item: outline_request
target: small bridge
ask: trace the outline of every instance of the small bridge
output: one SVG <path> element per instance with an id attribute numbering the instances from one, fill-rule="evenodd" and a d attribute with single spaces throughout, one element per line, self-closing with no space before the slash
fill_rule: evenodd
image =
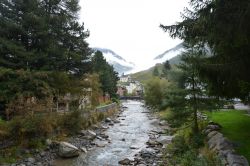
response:
<path id="1" fill-rule="evenodd" d="M 120 100 L 143 100 L 143 97 L 139 96 L 122 96 L 121 95 Z"/>

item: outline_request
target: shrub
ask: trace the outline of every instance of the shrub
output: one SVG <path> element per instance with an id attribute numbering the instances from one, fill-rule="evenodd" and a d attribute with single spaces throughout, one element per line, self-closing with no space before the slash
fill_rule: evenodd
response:
<path id="1" fill-rule="evenodd" d="M 73 111 L 68 114 L 64 115 L 63 114 L 61 118 L 59 118 L 59 120 L 58 125 L 60 126 L 63 133 L 65 132 L 67 134 L 75 134 L 83 128 L 84 118 L 82 116 L 81 111 L 76 110 L 74 111 Z"/>
<path id="2" fill-rule="evenodd" d="M 52 134 L 53 130 L 55 124 L 53 122 L 53 118 L 50 117 L 45 115 L 36 115 L 32 116 L 24 116 L 26 117 L 20 116 L 16 117 L 11 120 L 8 126 L 10 134 L 15 140 L 18 143 L 29 146 L 29 143 L 33 144 L 31 146 L 35 145 L 36 143 L 35 144 L 34 142 L 42 140 L 46 138 L 50 135 Z M 39 143 L 37 143 L 37 144 L 41 144 Z"/>
<path id="3" fill-rule="evenodd" d="M 9 137 L 10 134 L 8 130 L 8 123 L 1 119 L 0 120 L 0 141 L 2 141 L 8 137 Z"/>

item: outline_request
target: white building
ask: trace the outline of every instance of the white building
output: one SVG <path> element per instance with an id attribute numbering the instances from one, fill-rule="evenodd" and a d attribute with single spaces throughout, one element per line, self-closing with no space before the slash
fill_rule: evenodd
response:
<path id="1" fill-rule="evenodd" d="M 122 75 L 120 78 L 120 82 L 131 82 L 132 80 L 130 76 L 128 75 Z"/>
<path id="2" fill-rule="evenodd" d="M 122 86 L 126 88 L 126 91 L 127 95 L 140 96 L 143 94 L 143 88 L 142 84 L 138 81 L 133 81 L 131 77 L 128 75 L 122 75 L 120 78 L 120 80 L 118 84 L 120 86 Z"/>

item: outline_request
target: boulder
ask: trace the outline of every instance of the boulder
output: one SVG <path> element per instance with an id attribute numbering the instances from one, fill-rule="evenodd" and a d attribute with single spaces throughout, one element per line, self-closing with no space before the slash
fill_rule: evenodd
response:
<path id="1" fill-rule="evenodd" d="M 205 128 L 207 129 L 219 131 L 221 128 L 219 125 L 209 125 Z"/>
<path id="2" fill-rule="evenodd" d="M 36 162 L 36 160 L 34 158 L 30 157 L 28 159 L 27 157 L 27 162 L 31 163 L 31 164 Z"/>
<path id="3" fill-rule="evenodd" d="M 103 133 L 101 133 L 100 136 L 105 139 L 108 139 L 109 137 L 109 136 Z"/>
<path id="4" fill-rule="evenodd" d="M 96 133 L 90 130 L 87 130 L 87 134 L 92 137 L 95 138 L 96 137 Z"/>
<path id="5" fill-rule="evenodd" d="M 119 164 L 124 165 L 130 165 L 133 161 L 127 158 L 124 159 L 118 162 Z"/>
<path id="6" fill-rule="evenodd" d="M 208 140 L 210 139 L 215 135 L 219 133 L 220 132 L 215 131 L 211 131 L 210 134 L 209 132 L 207 136 Z"/>
<path id="7" fill-rule="evenodd" d="M 217 144 L 217 143 L 222 141 L 224 140 L 220 140 L 224 138 L 222 134 L 218 132 L 210 138 L 208 142 L 209 148 L 209 149 L 213 149 Z"/>
<path id="8" fill-rule="evenodd" d="M 221 128 L 223 127 L 218 123 L 211 121 L 210 122 L 209 120 L 208 125 L 216 125 L 220 127 Z"/>
<path id="9" fill-rule="evenodd" d="M 108 129 L 110 127 L 102 125 L 101 126 L 100 128 L 103 129 Z"/>
<path id="10" fill-rule="evenodd" d="M 53 142 L 52 141 L 51 139 L 46 139 L 46 144 L 47 146 L 51 146 Z"/>
<path id="11" fill-rule="evenodd" d="M 110 121 L 109 126 L 114 126 L 114 124 L 115 123 L 111 122 Z"/>
<path id="12" fill-rule="evenodd" d="M 236 165 L 243 166 L 249 166 L 249 164 L 247 160 L 244 156 L 240 156 L 235 154 L 230 153 L 227 155 L 227 159 L 229 166 L 238 166 Z"/>
<path id="13" fill-rule="evenodd" d="M 106 117 L 105 122 L 109 123 L 113 121 L 109 118 L 107 118 Z"/>
<path id="14" fill-rule="evenodd" d="M 221 137 L 221 138 L 217 140 L 217 143 L 213 149 L 215 151 L 225 151 L 229 150 L 232 151 L 233 147 L 232 143 L 226 138 L 225 137 Z"/>
<path id="15" fill-rule="evenodd" d="M 130 146 L 130 149 L 139 149 L 139 147 L 134 145 Z"/>
<path id="16" fill-rule="evenodd" d="M 211 132 L 213 131 L 210 129 L 204 129 L 203 132 L 206 136 Z"/>
<path id="17" fill-rule="evenodd" d="M 81 147 L 80 149 L 83 153 L 87 153 L 87 149 L 85 147 Z"/>
<path id="18" fill-rule="evenodd" d="M 159 144 L 160 143 L 152 140 L 150 140 L 146 142 L 146 144 L 152 147 L 153 147 Z"/>
<path id="19" fill-rule="evenodd" d="M 93 143 L 95 143 L 97 147 L 104 147 L 109 143 L 106 141 L 95 140 L 95 142 Z"/>
<path id="20" fill-rule="evenodd" d="M 92 128 L 95 129 L 99 129 L 99 126 L 97 125 L 93 125 Z"/>
<path id="21" fill-rule="evenodd" d="M 163 144 L 161 145 L 167 144 L 171 142 L 174 136 L 161 136 L 155 140 L 157 141 L 156 142 Z"/>
<path id="22" fill-rule="evenodd" d="M 96 138 L 97 134 L 96 136 L 96 133 L 90 130 L 83 130 L 79 133 L 81 133 L 81 136 L 82 134 L 85 139 L 94 140 L 92 139 Z"/>
<path id="23" fill-rule="evenodd" d="M 163 120 L 164 121 L 160 121 L 159 124 L 160 126 L 164 126 L 167 125 L 167 122 Z"/>
<path id="24" fill-rule="evenodd" d="M 122 123 L 118 120 L 114 120 L 114 123 Z"/>
<path id="25" fill-rule="evenodd" d="M 144 150 L 140 151 L 140 154 L 142 158 L 148 158 L 155 157 L 155 155 L 156 155 L 154 150 L 152 149 L 142 149 Z"/>
<path id="26" fill-rule="evenodd" d="M 79 152 L 80 152 L 78 148 L 71 144 L 66 142 L 60 142 L 59 146 L 58 155 L 61 157 L 66 158 L 70 158 L 79 156 Z"/>

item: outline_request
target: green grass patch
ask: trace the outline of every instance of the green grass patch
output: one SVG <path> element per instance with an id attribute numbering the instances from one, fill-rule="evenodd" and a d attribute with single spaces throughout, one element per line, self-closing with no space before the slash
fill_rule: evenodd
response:
<path id="1" fill-rule="evenodd" d="M 213 121 L 218 123 L 223 126 L 222 127 L 222 131 L 221 131 L 224 135 L 226 137 L 238 145 L 235 149 L 239 154 L 244 155 L 250 162 L 250 131 L 249 133 L 250 125 L 250 116 L 246 115 L 246 111 L 232 110 L 228 110 L 230 111 L 218 111 L 210 113 L 208 113 L 209 118 Z"/>

